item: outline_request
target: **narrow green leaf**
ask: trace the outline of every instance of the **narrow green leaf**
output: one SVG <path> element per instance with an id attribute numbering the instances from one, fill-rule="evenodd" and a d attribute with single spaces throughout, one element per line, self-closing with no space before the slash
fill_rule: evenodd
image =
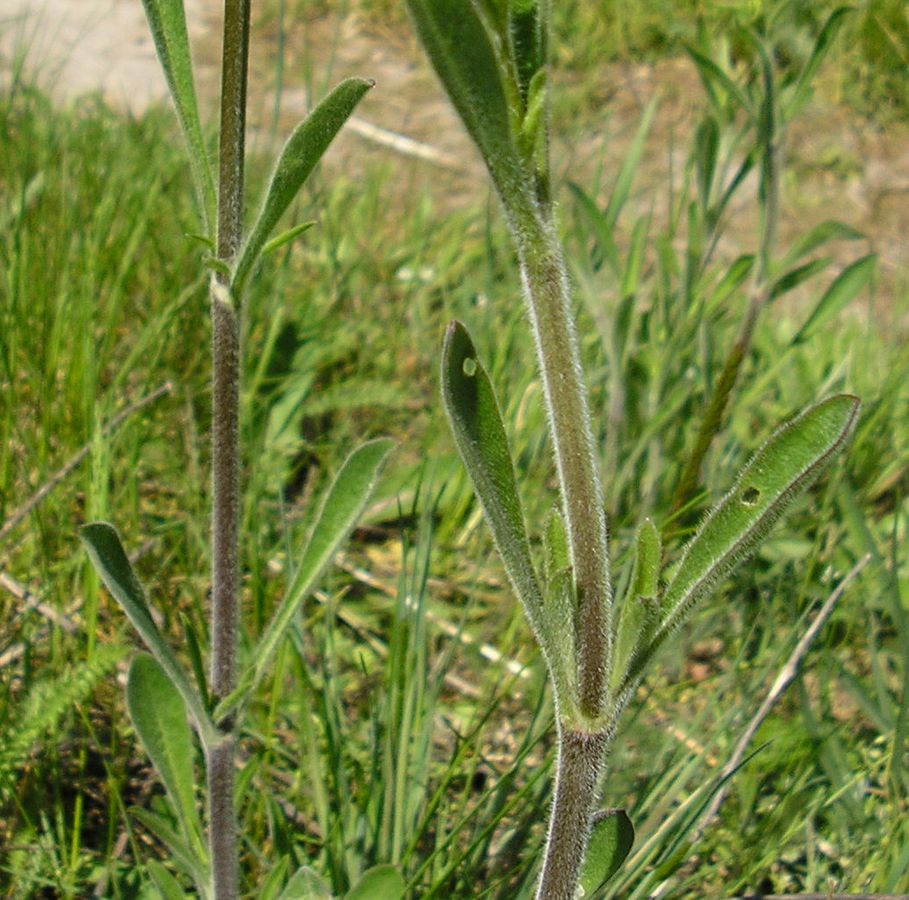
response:
<path id="1" fill-rule="evenodd" d="M 259 640 L 253 655 L 253 663 L 241 677 L 238 688 L 220 703 L 215 713 L 218 719 L 235 710 L 258 685 L 267 672 L 273 657 L 304 600 L 333 559 L 340 545 L 352 531 L 376 485 L 383 464 L 393 445 L 389 439 L 378 439 L 364 443 L 349 456 L 325 495 L 312 532 L 284 598 Z"/>
<path id="2" fill-rule="evenodd" d="M 641 119 L 634 137 L 624 156 L 622 165 L 617 177 L 604 214 L 605 223 L 610 232 L 615 228 L 620 214 L 630 195 L 635 176 L 641 159 L 648 134 L 659 103 L 659 96 L 654 96 L 648 104 Z"/>
<path id="3" fill-rule="evenodd" d="M 345 896 L 345 900 L 400 900 L 404 897 L 406 888 L 404 880 L 397 867 L 388 864 L 376 866 L 366 871 L 353 887 Z"/>
<path id="4" fill-rule="evenodd" d="M 612 809 L 601 811 L 595 816 L 579 882 L 583 892 L 580 897 L 591 897 L 616 873 L 628 855 L 634 843 L 635 833 L 633 825 L 624 809 Z"/>
<path id="5" fill-rule="evenodd" d="M 437 74 L 471 137 L 476 143 L 504 204 L 529 201 L 529 183 L 520 163 L 512 132 L 512 118 L 504 84 L 507 73 L 503 73 L 491 36 L 471 0 L 406 0 L 406 5 L 418 36 Z"/>
<path id="6" fill-rule="evenodd" d="M 540 642 L 543 648 L 552 680 L 557 719 L 567 728 L 581 727 L 587 721 L 580 713 L 580 700 L 577 683 L 578 666 L 577 661 L 576 617 L 577 607 L 574 580 L 571 568 L 565 567 L 548 578 L 541 618 Z"/>
<path id="7" fill-rule="evenodd" d="M 682 621 L 694 604 L 711 592 L 754 548 L 800 493 L 816 480 L 844 448 L 857 422 L 860 400 L 852 395 L 836 395 L 811 407 L 775 431 L 749 461 L 726 496 L 706 518 L 684 552 L 680 564 L 661 601 L 662 622 L 653 639 L 653 649 Z"/>
<path id="8" fill-rule="evenodd" d="M 755 258 L 753 254 L 739 256 L 730 266 L 710 295 L 708 309 L 711 311 L 723 304 L 728 297 L 743 284 L 753 268 Z"/>
<path id="9" fill-rule="evenodd" d="M 716 63 L 692 46 L 685 45 L 686 51 L 691 57 L 708 92 L 712 94 L 714 86 L 720 86 L 735 102 L 741 110 L 747 113 L 750 118 L 754 118 L 754 108 L 751 100 L 727 74 Z"/>
<path id="10" fill-rule="evenodd" d="M 262 249 L 261 254 L 262 257 L 266 256 L 288 243 L 307 231 L 314 226 L 315 222 L 309 221 L 297 225 L 280 233 L 275 237 L 266 242 Z"/>
<path id="11" fill-rule="evenodd" d="M 511 52 L 515 65 L 522 98 L 526 107 L 530 82 L 537 72 L 541 70 L 545 62 L 544 56 L 543 25 L 539 0 L 511 0 L 508 5 L 508 29 Z"/>
<path id="12" fill-rule="evenodd" d="M 213 232 L 216 204 L 215 182 L 203 135 L 198 109 L 184 9 L 183 0 L 143 0 L 143 4 L 158 57 L 173 100 L 189 154 L 192 177 L 197 194 L 206 231 L 209 235 Z"/>
<path id="13" fill-rule="evenodd" d="M 522 603 L 531 625 L 541 643 L 546 635 L 542 616 L 543 598 L 531 557 L 522 508 L 517 491 L 515 472 L 502 419 L 491 383 L 465 327 L 457 320 L 448 326 L 442 349 L 442 397 L 457 447 L 482 505 L 496 545 L 514 589 Z"/>
<path id="14" fill-rule="evenodd" d="M 168 676 L 157 661 L 149 655 L 141 653 L 134 657 L 130 666 L 126 692 L 128 712 L 143 746 L 167 791 L 188 840 L 200 858 L 204 859 L 205 854 L 201 823 L 195 800 L 193 769 L 193 742 L 184 702 Z"/>
<path id="15" fill-rule="evenodd" d="M 828 267 L 831 261 L 831 257 L 819 257 L 796 267 L 786 272 L 775 281 L 769 293 L 770 300 L 774 300 L 794 289 Z"/>
<path id="16" fill-rule="evenodd" d="M 80 535 L 95 568 L 109 592 L 121 606 L 147 646 L 185 702 L 192 714 L 204 743 L 209 746 L 219 739 L 218 732 L 207 711 L 205 704 L 155 625 L 148 608 L 143 589 L 130 564 L 116 530 L 109 523 L 97 522 L 82 526 Z"/>
<path id="17" fill-rule="evenodd" d="M 877 254 L 869 254 L 855 262 L 843 270 L 826 291 L 808 318 L 793 339 L 793 344 L 798 344 L 808 339 L 840 312 L 863 290 L 871 283 L 876 268 Z"/>
<path id="18" fill-rule="evenodd" d="M 847 14 L 854 11 L 852 7 L 842 6 L 834 10 L 829 16 L 817 36 L 812 52 L 800 74 L 794 90 L 786 106 L 786 117 L 791 120 L 802 108 L 811 95 L 811 84 L 818 69 L 827 53 Z"/>
<path id="19" fill-rule="evenodd" d="M 830 241 L 848 241 L 865 239 L 867 235 L 843 223 L 833 220 L 826 220 L 811 228 L 794 242 L 781 261 L 780 268 L 785 269 L 795 264 L 799 260 Z"/>
<path id="20" fill-rule="evenodd" d="M 258 900 L 279 900 L 281 894 L 286 883 L 290 860 L 287 855 L 282 855 L 273 866 L 264 882 L 260 882 L 257 890 Z"/>
<path id="21" fill-rule="evenodd" d="M 702 208 L 706 211 L 709 207 L 709 201 L 711 193 L 716 169 L 719 141 L 719 127 L 714 116 L 708 114 L 700 123 L 695 134 L 694 156 L 697 175 L 698 189 Z"/>
<path id="22" fill-rule="evenodd" d="M 146 869 L 149 875 L 163 900 L 186 900 L 186 895 L 173 875 L 157 860 L 149 860 L 146 864 Z"/>
<path id="23" fill-rule="evenodd" d="M 338 132 L 366 92 L 373 86 L 374 82 L 359 78 L 349 78 L 339 84 L 295 129 L 282 150 L 273 173 L 261 208 L 248 236 L 239 252 L 232 282 L 234 295 L 241 297 L 248 277 L 257 262 L 268 239 L 280 219 Z"/>
<path id="24" fill-rule="evenodd" d="M 288 882 L 278 900 L 332 900 L 332 894 L 329 885 L 311 868 L 306 865 L 297 870 Z"/>
<path id="25" fill-rule="evenodd" d="M 581 212 L 592 228 L 600 249 L 613 274 L 620 279 L 623 275 L 623 270 L 620 254 L 614 238 L 614 227 L 609 225 L 607 219 L 594 200 L 576 184 L 569 182 L 569 188 L 577 201 Z"/>

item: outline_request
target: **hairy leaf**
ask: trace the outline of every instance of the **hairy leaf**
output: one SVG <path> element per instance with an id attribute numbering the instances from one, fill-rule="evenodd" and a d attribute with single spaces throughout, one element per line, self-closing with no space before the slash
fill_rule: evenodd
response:
<path id="1" fill-rule="evenodd" d="M 181 696 L 192 714 L 204 744 L 211 745 L 220 738 L 198 691 L 192 686 L 183 668 L 155 625 L 146 602 L 144 591 L 125 553 L 117 531 L 109 523 L 97 522 L 82 526 L 80 535 L 95 568 L 109 592 L 120 605 L 163 670 Z"/>
<path id="2" fill-rule="evenodd" d="M 199 116 L 184 9 L 183 0 L 142 0 L 159 60 L 162 67 L 188 149 L 193 180 L 200 204 L 204 224 L 210 238 L 213 227 L 216 205 L 216 197 L 213 173 L 206 149 Z"/>
<path id="3" fill-rule="evenodd" d="M 129 671 L 126 693 L 128 711 L 137 733 L 171 799 L 188 841 L 203 861 L 205 855 L 201 824 L 195 800 L 193 769 L 193 743 L 184 702 L 168 676 L 154 658 L 141 652 L 132 661 Z"/>
<path id="4" fill-rule="evenodd" d="M 239 252 L 232 283 L 235 296 L 241 297 L 247 279 L 260 256 L 274 228 L 338 132 L 366 92 L 373 86 L 374 82 L 359 78 L 349 78 L 339 84 L 295 129 L 282 150 L 273 173 L 261 208 L 248 236 Z"/>
<path id="5" fill-rule="evenodd" d="M 502 419 L 489 377 L 479 360 L 468 332 L 460 322 L 455 321 L 450 324 L 445 336 L 442 353 L 442 395 L 457 447 L 482 505 L 496 545 L 513 586 L 539 639 L 543 642 L 546 630 L 543 615 L 543 597 L 531 557 L 522 506 L 518 495 L 514 468 Z"/>
<path id="6" fill-rule="evenodd" d="M 619 869 L 633 846 L 635 834 L 633 824 L 624 809 L 612 809 L 602 811 L 595 816 L 580 878 L 580 885 L 583 890 L 582 897 L 592 897 Z"/>

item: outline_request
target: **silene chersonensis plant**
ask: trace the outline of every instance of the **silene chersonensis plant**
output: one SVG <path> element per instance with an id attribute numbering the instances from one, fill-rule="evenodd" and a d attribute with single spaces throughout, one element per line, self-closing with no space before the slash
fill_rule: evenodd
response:
<path id="1" fill-rule="evenodd" d="M 559 236 L 551 189 L 547 60 L 550 0 L 406 0 L 410 16 L 433 67 L 485 162 L 512 236 L 522 280 L 525 305 L 534 340 L 560 494 L 547 522 L 537 529 L 545 549 L 542 567 L 533 556 L 515 471 L 494 389 L 463 323 L 449 325 L 442 348 L 442 393 L 455 441 L 481 503 L 498 552 L 546 660 L 554 696 L 558 737 L 554 800 L 536 896 L 540 900 L 568 900 L 597 893 L 626 858 L 635 835 L 625 810 L 599 809 L 600 783 L 619 719 L 661 646 L 705 598 L 749 555 L 796 498 L 822 474 L 845 447 L 858 419 L 859 399 L 849 395 L 834 395 L 804 410 L 773 432 L 742 470 L 726 496 L 710 511 L 672 568 L 663 571 L 661 534 L 654 522 L 644 517 L 637 534 L 632 575 L 622 596 L 614 595 L 599 457 L 582 372 L 569 280 Z M 758 46 L 764 64 L 764 101 L 754 106 L 715 64 L 693 52 L 697 65 L 718 87 L 741 99 L 765 141 L 758 158 L 748 157 L 733 182 L 737 185 L 758 160 L 766 220 L 744 332 L 710 403 L 693 461 L 682 479 L 695 478 L 711 435 L 716 432 L 760 309 L 771 293 L 770 268 L 777 202 L 779 150 L 774 122 L 781 105 L 773 96 L 769 58 Z M 805 100 L 810 79 L 844 10 L 837 10 L 828 21 L 786 107 L 790 113 Z M 692 485 L 684 483 L 678 496 L 684 501 Z"/>
<path id="2" fill-rule="evenodd" d="M 192 663 L 191 676 L 160 632 L 115 528 L 103 521 L 86 525 L 80 533 L 96 569 L 151 653 L 137 655 L 130 666 L 126 693 L 128 710 L 137 732 L 166 789 L 177 827 L 155 813 L 136 811 L 145 825 L 169 848 L 173 864 L 193 882 L 198 897 L 232 900 L 240 896 L 234 776 L 237 736 L 248 701 L 264 679 L 303 602 L 362 513 L 392 443 L 383 439 L 367 442 L 351 453 L 322 499 L 307 543 L 295 559 L 285 595 L 244 662 L 238 658 L 240 543 L 240 339 L 244 300 L 259 259 L 306 231 L 307 223 L 273 236 L 276 225 L 347 118 L 373 84 L 355 77 L 340 83 L 292 133 L 277 160 L 257 215 L 248 231 L 243 231 L 246 91 L 251 0 L 227 0 L 225 5 L 219 146 L 217 178 L 211 164 L 200 119 L 182 0 L 144 0 L 146 14 L 187 148 L 200 217 L 202 242 L 208 249 L 212 335 L 212 480 L 210 674 L 206 677 L 198 635 L 187 626 L 187 651 Z M 289 899 L 323 895 L 321 880 L 306 866 L 288 874 L 287 859 L 277 862 L 260 896 Z M 400 874 L 387 865 L 367 871 L 348 896 L 397 898 L 404 892 Z M 203 828 L 196 802 L 192 738 L 187 713 L 204 752 L 206 774 L 207 830 Z M 179 881 L 157 861 L 149 860 L 147 870 L 164 898 L 184 897 Z"/>

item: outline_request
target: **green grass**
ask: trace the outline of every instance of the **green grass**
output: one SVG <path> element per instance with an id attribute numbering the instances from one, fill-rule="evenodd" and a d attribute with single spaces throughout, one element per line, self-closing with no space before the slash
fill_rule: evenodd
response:
<path id="1" fill-rule="evenodd" d="M 548 800 L 551 718 L 539 660 L 504 580 L 442 419 L 436 360 L 443 327 L 455 315 L 470 323 L 503 403 L 531 522 L 546 514 L 552 476 L 528 334 L 514 300 L 519 290 L 502 223 L 487 205 L 453 214 L 375 168 L 362 179 L 317 181 L 299 212 L 318 226 L 266 262 L 249 306 L 245 389 L 244 603 L 256 628 L 281 597 L 283 571 L 312 511 L 305 501 L 334 474 L 354 440 L 387 433 L 399 442 L 389 471 L 348 556 L 369 578 L 333 571 L 253 708 L 243 743 L 243 852 L 250 896 L 280 858 L 309 861 L 341 892 L 371 863 L 400 862 L 414 897 L 524 897 L 530 890 Z M 72 632 L 0 591 L 1 653 L 18 648 L 0 674 L 0 864 L 0 888 L 10 897 L 88 895 L 106 878 L 106 896 L 137 897 L 144 861 L 157 853 L 129 806 L 165 811 L 129 726 L 113 672 L 132 644 L 122 617 L 99 587 L 76 540 L 77 525 L 94 518 L 116 519 L 171 636 L 179 637 L 184 615 L 205 642 L 208 475 L 207 316 L 188 180 L 169 113 L 126 122 L 95 103 L 60 112 L 29 86 L 17 82 L 0 98 L 0 386 L 0 523 L 84 445 L 90 454 L 0 545 L 0 568 L 76 626 Z M 806 284 L 804 302 L 777 305 L 761 320 L 729 421 L 709 453 L 699 508 L 717 496 L 774 423 L 814 397 L 845 388 L 863 396 L 865 413 L 848 460 L 806 498 L 760 553 L 686 629 L 622 728 L 607 779 L 608 803 L 628 806 L 637 827 L 641 866 L 618 877 L 616 896 L 645 897 L 665 878 L 667 897 L 725 897 L 748 891 L 907 891 L 906 681 L 909 629 L 904 611 L 909 361 L 904 333 L 881 324 L 880 303 L 900 307 L 906 296 L 862 297 L 805 343 L 791 342 L 835 268 Z M 628 291 L 616 291 L 594 229 L 576 199 L 562 190 L 562 219 L 579 290 L 584 354 L 601 423 L 615 559 L 625 565 L 637 520 L 639 488 L 676 554 L 690 520 L 672 520 L 670 492 L 743 309 L 743 287 L 717 306 L 701 303 L 732 262 L 718 257 L 692 282 L 686 274 L 687 229 L 654 218 L 636 246 L 631 206 L 619 217 L 616 236 Z M 812 615 L 847 570 L 866 552 L 874 555 L 806 659 L 805 670 L 761 729 L 716 823 L 693 848 L 685 844 L 701 788 L 710 785 Z M 102 430 L 117 411 L 168 381 L 174 390 L 108 435 Z M 527 666 L 524 678 L 479 655 L 482 641 Z M 619 430 L 609 431 L 607 410 L 618 388 L 625 401 Z M 635 191 L 664 207 L 669 186 L 643 183 Z M 592 65 L 595 40 L 573 51 L 579 72 Z M 641 265 L 627 266 L 628 248 L 637 246 Z M 473 643 L 451 638 L 444 622 Z"/>

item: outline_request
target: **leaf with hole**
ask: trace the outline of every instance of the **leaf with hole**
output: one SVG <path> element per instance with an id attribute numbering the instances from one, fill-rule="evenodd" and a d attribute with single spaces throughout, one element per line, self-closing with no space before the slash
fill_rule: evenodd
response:
<path id="1" fill-rule="evenodd" d="M 241 297 L 251 271 L 259 259 L 274 228 L 336 135 L 367 91 L 373 86 L 374 82 L 359 78 L 349 78 L 342 82 L 296 127 L 283 148 L 271 177 L 262 206 L 246 239 L 239 252 L 232 280 L 232 287 L 236 296 Z"/>
<path id="2" fill-rule="evenodd" d="M 661 622 L 647 651 L 626 677 L 626 686 L 632 683 L 649 655 L 683 620 L 693 606 L 707 595 L 747 557 L 796 498 L 821 475 L 844 449 L 857 423 L 860 401 L 852 395 L 836 395 L 813 406 L 776 430 L 747 463 L 729 492 L 707 517 L 685 549 L 680 562 L 661 600 Z"/>
<path id="3" fill-rule="evenodd" d="M 215 182 L 202 131 L 194 82 L 183 0 L 143 0 L 143 4 L 159 60 L 162 67 L 188 149 L 193 180 L 206 230 L 211 233 L 214 224 L 216 204 Z"/>
<path id="4" fill-rule="evenodd" d="M 522 603 L 531 625 L 541 642 L 546 638 L 543 598 L 531 556 L 522 507 L 517 491 L 516 477 L 507 438 L 496 398 L 486 370 L 478 360 L 476 350 L 466 329 L 460 322 L 454 321 L 448 327 L 442 349 L 442 397 L 458 450 L 482 506 L 496 545 L 514 589 Z"/>
<path id="5" fill-rule="evenodd" d="M 184 670 L 154 623 L 146 601 L 144 591 L 130 564 L 116 530 L 109 523 L 97 522 L 82 526 L 80 536 L 103 583 L 122 608 L 161 667 L 182 697 L 196 722 L 203 743 L 211 745 L 218 740 L 218 734 L 200 694 L 191 684 Z"/>
<path id="6" fill-rule="evenodd" d="M 624 809 L 602 810 L 595 816 L 580 878 L 580 885 L 583 891 L 582 897 L 591 897 L 616 873 L 628 855 L 633 845 L 635 836 L 634 826 Z"/>

